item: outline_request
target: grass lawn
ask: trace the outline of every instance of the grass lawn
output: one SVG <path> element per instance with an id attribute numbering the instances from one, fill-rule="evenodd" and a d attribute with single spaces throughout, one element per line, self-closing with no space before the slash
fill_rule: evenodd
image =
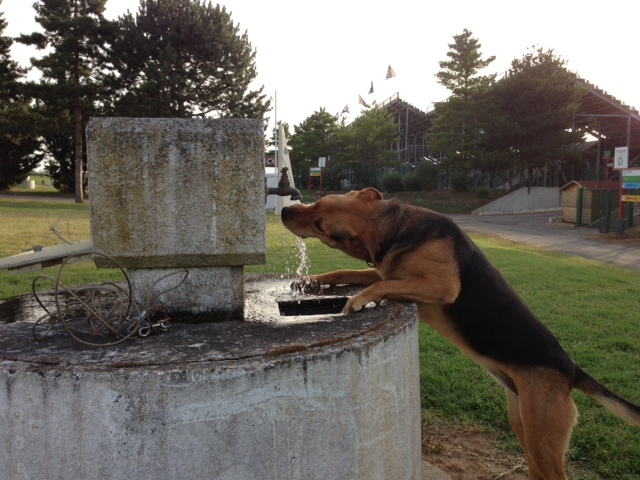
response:
<path id="1" fill-rule="evenodd" d="M 34 189 L 26 188 L 20 185 L 11 188 L 10 191 L 2 193 L 39 196 L 46 195 L 61 195 L 56 188 L 53 187 L 51 183 L 51 178 L 45 174 L 30 174 L 29 179 L 34 181 Z"/>
<path id="2" fill-rule="evenodd" d="M 608 265 L 550 252 L 492 237 L 473 234 L 473 238 L 531 308 L 556 335 L 574 360 L 613 391 L 637 403 L 640 397 L 640 273 Z M 469 422 L 499 433 L 510 449 L 519 449 L 508 425 L 503 390 L 482 370 L 461 354 L 450 344 L 425 326 L 420 326 L 421 406 L 442 421 L 454 423 Z M 570 477 L 584 479 L 640 479 L 640 429 L 627 426 L 583 394 L 575 391 L 574 396 L 580 411 L 580 421 L 575 431 L 569 455 Z M 57 231 L 74 241 L 89 238 L 89 207 L 68 202 L 51 202 L 1 198 L 0 206 L 0 257 L 10 256 L 36 245 L 52 245 L 61 243 L 49 228 L 55 222 Z M 248 272 L 280 273 L 294 275 L 298 267 L 296 238 L 283 227 L 278 217 L 267 215 L 267 265 L 246 267 Z M 319 273 L 341 268 L 366 268 L 363 263 L 352 259 L 313 240 L 305 240 L 311 273 Z M 52 267 L 49 271 L 15 275 L 0 270 L 0 299 L 29 292 L 32 278 L 43 273 L 54 275 L 58 267 Z M 88 283 L 109 271 L 95 269 L 91 263 L 77 264 L 77 283 Z"/>

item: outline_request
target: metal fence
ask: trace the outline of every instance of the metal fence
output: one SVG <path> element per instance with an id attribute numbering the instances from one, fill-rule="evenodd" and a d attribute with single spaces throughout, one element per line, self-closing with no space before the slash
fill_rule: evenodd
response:
<path id="1" fill-rule="evenodd" d="M 619 189 L 591 189 L 583 188 L 578 191 L 576 226 L 587 226 L 593 228 L 598 228 L 601 233 L 606 233 L 617 231 L 619 215 L 620 193 Z M 633 226 L 633 203 L 626 203 L 624 211 L 626 222 L 626 227 L 629 228 Z"/>

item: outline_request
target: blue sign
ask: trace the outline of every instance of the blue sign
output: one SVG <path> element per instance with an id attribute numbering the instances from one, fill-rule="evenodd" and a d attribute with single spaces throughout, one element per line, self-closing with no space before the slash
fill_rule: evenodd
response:
<path id="1" fill-rule="evenodd" d="M 629 183 L 623 182 L 622 187 L 624 189 L 640 189 L 640 183 Z"/>

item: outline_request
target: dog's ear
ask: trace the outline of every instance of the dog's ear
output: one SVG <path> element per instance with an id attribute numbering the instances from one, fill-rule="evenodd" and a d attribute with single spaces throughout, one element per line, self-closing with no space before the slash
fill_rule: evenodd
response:
<path id="1" fill-rule="evenodd" d="M 364 199 L 369 201 L 372 202 L 376 200 L 382 200 L 383 198 L 382 194 L 376 189 L 372 187 L 371 187 L 364 189 L 359 192 L 359 196 Z"/>

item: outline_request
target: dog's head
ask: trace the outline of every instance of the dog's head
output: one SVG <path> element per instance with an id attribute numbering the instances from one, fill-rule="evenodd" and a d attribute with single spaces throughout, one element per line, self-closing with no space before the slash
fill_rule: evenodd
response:
<path id="1" fill-rule="evenodd" d="M 355 258 L 374 263 L 380 247 L 377 241 L 371 218 L 376 205 L 382 198 L 381 193 L 373 187 L 358 191 L 352 191 L 344 195 L 328 195 L 309 205 L 300 204 L 282 208 L 281 217 L 284 225 L 295 234 L 302 238 L 315 237 L 331 248 L 337 248 Z"/>

